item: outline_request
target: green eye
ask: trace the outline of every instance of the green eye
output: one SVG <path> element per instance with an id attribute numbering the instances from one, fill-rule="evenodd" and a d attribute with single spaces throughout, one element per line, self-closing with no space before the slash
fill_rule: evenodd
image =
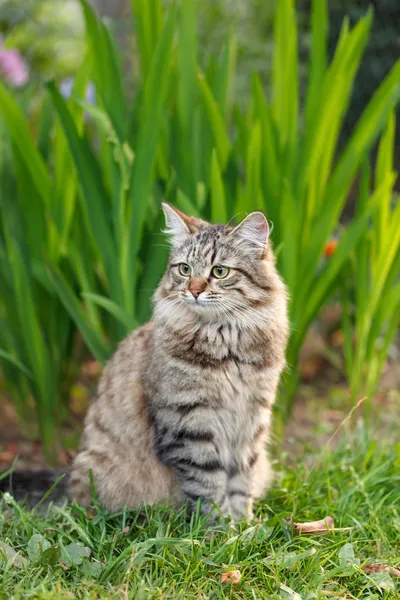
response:
<path id="1" fill-rule="evenodd" d="M 181 263 L 179 266 L 179 270 L 180 274 L 187 277 L 188 276 L 191 274 L 191 268 L 188 264 L 184 263 Z"/>
<path id="2" fill-rule="evenodd" d="M 212 268 L 212 275 L 217 278 L 221 279 L 225 278 L 228 274 L 230 270 L 228 267 L 221 266 L 217 265 Z"/>

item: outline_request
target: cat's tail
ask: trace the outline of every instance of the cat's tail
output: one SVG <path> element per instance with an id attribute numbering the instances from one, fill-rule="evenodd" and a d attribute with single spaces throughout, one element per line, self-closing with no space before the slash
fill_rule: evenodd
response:
<path id="1" fill-rule="evenodd" d="M 5 493 L 9 493 L 17 502 L 21 502 L 30 508 L 40 504 L 43 509 L 51 503 L 59 505 L 64 504 L 68 499 L 68 493 L 67 488 L 68 478 L 68 474 L 58 471 L 50 470 L 30 471 L 13 471 L 5 476 L 0 474 L 0 496 Z"/>

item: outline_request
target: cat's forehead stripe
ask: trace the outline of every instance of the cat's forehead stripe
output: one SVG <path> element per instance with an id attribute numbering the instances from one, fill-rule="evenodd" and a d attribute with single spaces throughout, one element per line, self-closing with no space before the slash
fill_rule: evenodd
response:
<path id="1" fill-rule="evenodd" d="M 225 227 L 222 226 L 215 226 L 201 230 L 191 239 L 189 248 L 188 249 L 188 261 L 191 260 L 198 262 L 209 264 L 209 263 L 213 263 L 217 254 L 218 244 L 221 238 L 221 233 Z"/>

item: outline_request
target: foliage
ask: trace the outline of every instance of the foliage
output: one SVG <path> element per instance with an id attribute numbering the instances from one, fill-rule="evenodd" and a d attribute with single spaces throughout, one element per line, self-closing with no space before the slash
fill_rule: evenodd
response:
<path id="1" fill-rule="evenodd" d="M 69 597 L 86 598 L 202 598 L 319 599 L 330 597 L 377 598 L 398 599 L 399 580 L 389 574 L 392 566 L 399 569 L 400 519 L 398 501 L 400 453 L 398 444 L 374 441 L 378 435 L 359 427 L 357 434 L 346 438 L 336 450 L 300 456 L 295 465 L 279 465 L 280 474 L 275 488 L 257 506 L 258 523 L 240 524 L 235 532 L 218 528 L 208 540 L 201 520 L 195 517 L 188 524 L 185 512 L 156 507 L 110 515 L 94 508 L 89 512 L 77 507 L 56 507 L 45 516 L 24 509 L 5 495 L 0 502 L 0 559 L 1 568 L 0 596 L 18 598 L 35 597 L 44 599 Z M 327 515 L 333 516 L 337 531 L 320 535 L 295 535 L 288 522 L 291 517 L 296 522 L 319 520 Z M 241 581 L 235 586 L 221 584 L 222 573 L 239 569 Z M 377 573 L 368 572 L 368 566 L 380 564 Z M 18 552 L 19 561 L 11 552 Z"/>
<path id="2" fill-rule="evenodd" d="M 343 301 L 344 313 L 343 323 L 346 340 L 345 349 L 347 372 L 353 401 L 362 394 L 366 394 L 370 401 L 374 393 L 386 359 L 390 345 L 393 341 L 399 326 L 400 304 L 400 204 L 390 188 L 381 195 L 376 210 L 372 213 L 366 234 L 350 258 L 349 272 L 343 283 L 344 295 Z M 374 177 L 376 185 L 393 176 L 393 151 L 395 132 L 395 120 L 393 114 L 380 144 Z M 371 175 L 368 163 L 366 164 L 361 181 L 357 209 L 360 213 L 368 199 Z"/>
<path id="3" fill-rule="evenodd" d="M 227 0 L 197 0 L 197 15 L 199 46 L 203 49 L 199 58 L 200 66 L 205 68 L 209 60 L 215 60 L 229 35 L 234 31 L 237 60 L 232 92 L 236 104 L 243 108 L 248 102 L 251 91 L 249 87 L 249 74 L 257 72 L 264 87 L 268 86 L 271 76 L 273 48 L 273 26 L 276 4 L 275 0 L 267 2 L 260 0 L 241 0 L 234 2 Z"/>
<path id="4" fill-rule="evenodd" d="M 380 0 L 376 5 L 376 13 L 371 31 L 367 48 L 356 79 L 356 88 L 357 92 L 353 97 L 346 118 L 344 126 L 344 135 L 351 131 L 374 90 L 396 61 L 399 55 L 398 42 L 400 23 L 400 4 L 389 0 Z M 372 3 L 368 0 L 329 0 L 330 16 L 330 47 L 333 48 L 339 36 L 343 12 L 345 11 L 352 23 L 356 22 L 369 8 Z M 399 140 L 399 129 L 397 125 L 397 143 Z"/>
<path id="5" fill-rule="evenodd" d="M 81 10 L 78 3 L 74 0 L 0 0 L 0 30 L 4 34 L 6 46 L 19 50 L 28 62 L 36 78 L 45 79 L 53 77 L 64 78 L 74 73 L 84 51 L 84 24 Z"/>
<path id="6" fill-rule="evenodd" d="M 52 158 L 54 162 L 54 178 L 50 177 L 42 157 L 32 138 L 22 112 L 6 90 L 0 86 L 0 105 L 5 118 L 12 124 L 11 135 L 13 163 L 8 145 L 3 143 L 1 170 L 0 237 L 0 284 L 2 289 L 0 308 L 0 355 L 3 360 L 2 369 L 22 422 L 38 420 L 41 437 L 49 460 L 53 458 L 56 436 L 55 428 L 65 416 L 70 383 L 75 379 L 81 356 L 79 340 L 74 339 L 75 327 L 59 299 L 47 282 L 45 275 L 45 265 L 63 265 L 76 191 L 73 177 L 69 177 L 70 161 L 61 129 L 55 132 Z M 35 402 L 36 418 L 32 413 L 32 398 Z M 75 117 L 82 122 L 82 110 Z"/>
<path id="7" fill-rule="evenodd" d="M 274 18 L 274 55 L 270 81 L 271 97 L 267 98 L 257 75 L 252 79 L 250 103 L 242 110 L 231 101 L 236 69 L 236 38 L 232 32 L 218 56 L 212 57 L 202 71 L 198 65 L 202 54 L 196 31 L 195 0 L 173 4 L 165 15 L 161 0 L 137 0 L 133 3 L 138 41 L 140 78 L 133 101 L 125 92 L 119 54 L 110 31 L 82 0 L 87 36 L 87 51 L 76 77 L 74 89 L 68 102 L 51 83 L 34 140 L 16 100 L 4 87 L 0 87 L 0 108 L 10 136 L 18 182 L 13 210 L 21 234 L 17 237 L 5 213 L 6 201 L 1 202 L 3 249 L 1 259 L 8 271 L 9 300 L 0 304 L 4 327 L 0 332 L 2 356 L 20 369 L 17 384 L 28 384 L 27 369 L 33 377 L 31 392 L 36 401 L 42 427 L 55 427 L 43 423 L 51 406 L 50 398 L 61 372 L 53 352 L 61 352 L 67 342 L 58 344 L 59 324 L 69 330 L 72 319 L 91 353 L 103 362 L 126 332 L 149 317 L 151 295 L 165 267 L 167 251 L 159 234 L 162 224 L 160 201 L 166 198 L 188 213 L 222 223 L 255 209 L 263 209 L 273 222 L 273 241 L 278 257 L 278 265 L 290 290 L 292 330 L 288 353 L 289 370 L 279 406 L 287 416 L 297 382 L 296 361 L 307 329 L 335 288 L 341 283 L 349 253 L 356 251 L 382 195 L 386 198 L 394 183 L 390 170 L 383 171 L 329 260 L 324 257 L 324 247 L 335 231 L 346 197 L 400 94 L 400 63 L 396 64 L 372 97 L 346 146 L 337 154 L 340 130 L 349 104 L 354 81 L 367 41 L 372 17 L 370 12 L 351 29 L 345 20 L 332 62 L 328 66 L 328 18 L 326 2 L 314 0 L 311 18 L 311 45 L 305 106 L 300 103 L 298 72 L 297 26 L 293 0 L 278 2 Z M 96 105 L 85 100 L 88 81 L 95 82 Z M 45 316 L 58 311 L 62 314 L 54 332 Z M 29 316 L 24 313 L 25 299 L 29 306 Z M 55 394 L 52 406 L 60 405 Z"/>

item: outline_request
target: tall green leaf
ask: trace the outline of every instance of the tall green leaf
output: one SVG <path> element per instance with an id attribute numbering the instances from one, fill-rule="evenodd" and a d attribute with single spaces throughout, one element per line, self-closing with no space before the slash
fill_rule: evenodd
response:
<path id="1" fill-rule="evenodd" d="M 131 208 L 128 233 L 125 238 L 126 250 L 123 258 L 121 270 L 126 287 L 125 310 L 131 310 L 134 305 L 134 292 L 135 268 L 132 264 L 137 254 L 140 244 L 146 212 L 148 197 L 151 187 L 151 178 L 157 144 L 163 119 L 163 113 L 165 106 L 169 69 L 168 69 L 172 46 L 174 30 L 176 19 L 176 8 L 173 4 L 170 9 L 162 32 L 152 58 L 149 74 L 146 80 L 144 89 L 140 128 L 136 146 L 136 153 L 133 168 L 130 198 L 131 202 Z"/>
<path id="2" fill-rule="evenodd" d="M 83 9 L 85 20 L 87 33 L 87 37 L 91 52 L 91 57 L 93 64 L 93 74 L 96 85 L 96 89 L 100 96 L 116 131 L 121 139 L 124 139 L 124 133 L 126 130 L 126 108 L 122 80 L 122 76 L 119 57 L 110 33 L 104 23 L 97 17 L 86 0 L 80 0 Z"/>

